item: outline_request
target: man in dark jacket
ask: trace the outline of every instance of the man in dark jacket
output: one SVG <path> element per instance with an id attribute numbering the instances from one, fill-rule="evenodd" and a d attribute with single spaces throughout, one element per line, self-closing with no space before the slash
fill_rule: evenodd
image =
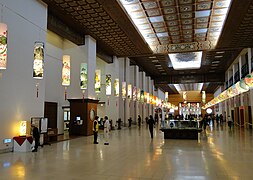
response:
<path id="1" fill-rule="evenodd" d="M 152 115 L 150 115 L 149 118 L 148 122 L 150 134 L 151 134 L 151 138 L 153 139 L 153 130 L 155 123 L 155 122 Z"/>
<path id="2" fill-rule="evenodd" d="M 32 127 L 33 137 L 35 142 L 35 146 L 33 150 L 31 151 L 33 152 L 37 152 L 37 150 L 39 145 L 40 135 L 38 128 L 34 125 L 32 125 Z"/>

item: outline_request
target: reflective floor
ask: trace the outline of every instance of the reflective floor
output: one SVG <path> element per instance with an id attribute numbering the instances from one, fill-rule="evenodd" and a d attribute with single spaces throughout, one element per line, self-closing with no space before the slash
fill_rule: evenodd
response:
<path id="1" fill-rule="evenodd" d="M 205 179 L 216 180 L 225 180 L 229 179 L 240 180 L 253 180 L 253 144 L 252 131 L 246 130 L 240 130 L 236 128 L 230 131 L 227 127 L 209 128 L 205 133 L 201 133 L 199 140 L 163 140 L 163 133 L 156 128 L 153 141 L 151 140 L 148 129 L 143 125 L 140 129 L 135 127 L 112 131 L 110 135 L 110 145 L 106 146 L 103 143 L 103 133 L 99 133 L 99 145 L 92 144 L 94 137 L 83 137 L 57 143 L 41 148 L 35 153 L 30 152 L 26 153 L 10 153 L 0 154 L 0 180 L 6 180 L 29 179 L 34 180 L 38 179 L 45 180 L 95 180 L 106 179 L 110 180 L 133 179 L 159 179 L 186 180 L 190 179 L 199 180 Z"/>

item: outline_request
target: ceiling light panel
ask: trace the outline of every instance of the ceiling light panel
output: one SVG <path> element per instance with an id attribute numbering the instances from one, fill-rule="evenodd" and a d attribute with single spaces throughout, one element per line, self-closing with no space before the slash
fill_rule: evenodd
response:
<path id="1" fill-rule="evenodd" d="M 152 50 L 158 51 L 157 45 L 166 45 L 182 43 L 186 43 L 210 41 L 213 49 L 217 43 L 223 27 L 228 12 L 231 4 L 231 0 L 162 0 L 158 1 L 152 0 L 119 0 L 140 32 Z M 186 35 L 185 31 L 189 32 L 189 34 L 195 34 L 191 37 Z M 166 39 L 160 39 L 162 38 L 168 38 Z"/>
<path id="2" fill-rule="evenodd" d="M 203 52 L 191 52 L 187 53 L 179 53 L 169 54 L 169 57 L 172 63 L 173 68 L 176 70 L 193 69 L 199 69 L 201 65 L 202 53 Z"/>
<path id="3" fill-rule="evenodd" d="M 149 17 L 149 19 L 151 23 L 162 22 L 164 21 L 163 16 L 156 16 L 154 17 Z"/>

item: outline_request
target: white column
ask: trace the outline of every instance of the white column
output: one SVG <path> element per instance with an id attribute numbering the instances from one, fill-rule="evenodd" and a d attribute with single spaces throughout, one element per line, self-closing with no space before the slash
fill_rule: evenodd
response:
<path id="1" fill-rule="evenodd" d="M 139 101 L 138 103 L 138 107 L 137 107 L 139 112 L 139 116 L 140 115 L 142 120 L 143 120 L 144 122 L 145 118 L 143 114 L 143 103 Z M 143 74 L 142 73 L 144 72 L 138 72 L 139 77 L 139 81 L 138 88 L 140 88 L 140 90 L 143 90 Z"/>
<path id="2" fill-rule="evenodd" d="M 252 53 L 251 48 L 248 48 L 248 63 L 247 61 L 248 65 L 249 72 L 250 74 L 252 70 L 251 67 L 251 61 Z"/>
<path id="3" fill-rule="evenodd" d="M 127 88 L 129 83 L 130 85 L 130 62 L 129 58 L 125 58 L 125 77 L 127 84 Z M 130 118 L 130 101 L 127 97 L 126 99 L 126 103 L 125 110 L 126 115 L 125 116 L 126 123 L 128 123 L 128 119 Z"/>
<path id="4" fill-rule="evenodd" d="M 123 123 L 123 125 L 127 125 L 124 123 L 126 123 L 125 116 L 125 106 L 126 102 L 124 101 L 127 101 L 122 98 L 122 82 L 123 82 L 127 81 L 125 79 L 125 58 L 119 58 L 119 78 L 120 86 L 119 95 L 120 93 L 119 100 L 119 117 Z"/>
<path id="5" fill-rule="evenodd" d="M 151 93 L 154 97 L 154 80 L 151 80 Z M 151 110 L 151 115 L 154 116 L 154 105 L 152 104 L 151 106 L 152 110 L 151 108 L 152 112 Z"/>
<path id="6" fill-rule="evenodd" d="M 232 67 L 232 73 L 233 81 L 233 85 L 235 82 L 235 64 L 233 64 Z"/>
<path id="7" fill-rule="evenodd" d="M 88 75 L 88 86 L 86 96 L 91 99 L 95 99 L 96 96 L 95 91 L 95 85 L 94 87 L 96 64 L 96 40 L 94 39 L 90 36 L 85 36 L 85 43 L 87 59 Z"/>
<path id="8" fill-rule="evenodd" d="M 129 106 L 129 115 L 132 119 L 133 123 L 136 123 L 137 117 L 135 115 L 135 111 L 136 111 L 134 107 L 135 105 L 135 103 L 132 98 L 129 102 L 130 103 Z M 129 84 L 131 84 L 133 90 L 133 87 L 135 83 L 135 66 L 129 66 Z"/>
<path id="9" fill-rule="evenodd" d="M 152 94 L 151 90 L 152 92 L 152 85 L 151 78 L 152 77 L 148 76 L 148 93 L 151 94 Z M 148 115 L 152 115 L 152 106 L 149 102 L 148 107 Z"/>
<path id="10" fill-rule="evenodd" d="M 242 67 L 242 57 L 240 55 L 239 60 L 239 79 L 241 79 L 242 73 L 241 71 Z"/>
<path id="11" fill-rule="evenodd" d="M 73 83 L 78 86 L 79 86 L 80 91 L 79 89 L 78 92 L 74 91 L 71 91 L 74 87 L 71 86 L 72 89 L 70 89 L 70 97 L 73 98 L 82 98 L 82 91 L 80 88 L 80 67 L 81 63 L 87 63 L 88 83 L 87 89 L 85 91 L 84 96 L 85 98 L 94 99 L 96 98 L 94 83 L 95 79 L 96 61 L 96 40 L 92 38 L 93 37 L 87 35 L 86 37 L 85 35 L 85 45 L 80 46 L 75 50 L 76 52 L 81 51 L 85 52 L 79 54 L 83 56 L 78 56 L 76 57 L 80 64 L 77 63 L 77 67 L 72 67 L 76 69 L 76 72 L 71 72 L 71 76 L 72 74 L 75 78 Z M 73 50 L 74 49 L 70 50 L 73 51 Z"/>
<path id="12" fill-rule="evenodd" d="M 138 66 L 134 66 L 134 73 L 135 77 L 134 81 L 134 85 L 138 90 L 139 86 L 139 68 Z M 139 113 L 139 104 L 137 100 L 134 102 L 134 118 L 137 120 Z"/>
<path id="13" fill-rule="evenodd" d="M 115 55 L 113 58 L 113 63 L 107 64 L 106 63 L 105 70 L 105 75 L 108 74 L 112 75 L 111 76 L 112 84 L 112 95 L 109 96 L 105 98 L 105 115 L 107 115 L 109 119 L 110 119 L 113 121 L 113 125 L 115 125 L 117 120 L 118 120 L 119 116 L 119 97 L 115 97 L 114 90 L 114 82 L 116 78 L 119 78 L 119 61 Z"/>

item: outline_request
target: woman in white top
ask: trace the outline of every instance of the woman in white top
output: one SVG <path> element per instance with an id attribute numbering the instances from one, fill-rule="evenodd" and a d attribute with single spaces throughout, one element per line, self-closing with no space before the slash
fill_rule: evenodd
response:
<path id="1" fill-rule="evenodd" d="M 105 116 L 104 129 L 104 137 L 105 141 L 104 145 L 109 145 L 108 139 L 109 139 L 110 124 L 107 116 Z"/>

